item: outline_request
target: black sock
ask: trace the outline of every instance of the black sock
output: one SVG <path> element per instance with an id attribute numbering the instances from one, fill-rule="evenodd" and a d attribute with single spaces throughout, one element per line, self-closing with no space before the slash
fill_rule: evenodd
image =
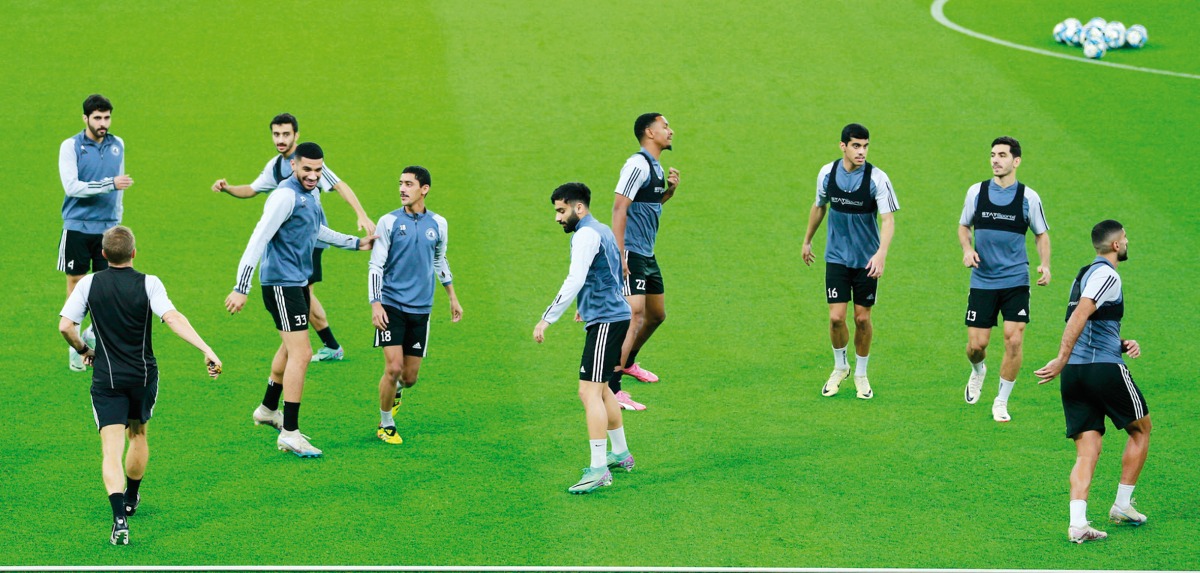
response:
<path id="1" fill-rule="evenodd" d="M 282 383 L 277 383 L 272 380 L 269 380 L 265 394 L 261 404 L 269 410 L 277 410 L 279 406 L 279 402 L 283 389 Z"/>
<path id="2" fill-rule="evenodd" d="M 636 358 L 639 350 L 631 350 L 630 354 L 624 366 L 627 369 L 632 367 L 636 362 Z"/>
<path id="3" fill-rule="evenodd" d="M 124 520 L 126 517 L 124 505 L 124 495 L 121 491 L 108 496 L 112 510 L 114 521 Z"/>
<path id="4" fill-rule="evenodd" d="M 284 401 L 283 407 L 284 415 L 284 431 L 293 431 L 298 430 L 298 417 L 300 406 L 300 402 L 292 402 Z"/>
<path id="5" fill-rule="evenodd" d="M 124 494 L 126 498 L 132 501 L 136 500 L 141 481 L 141 479 L 135 479 L 127 477 L 127 486 Z"/>
<path id="6" fill-rule="evenodd" d="M 608 385 L 612 392 L 615 394 L 621 391 L 622 385 L 621 383 L 623 375 L 620 371 L 616 371 L 609 377 Z"/>
<path id="7" fill-rule="evenodd" d="M 340 347 L 329 326 L 324 329 L 318 330 L 317 333 L 324 345 L 329 348 L 335 350 Z"/>

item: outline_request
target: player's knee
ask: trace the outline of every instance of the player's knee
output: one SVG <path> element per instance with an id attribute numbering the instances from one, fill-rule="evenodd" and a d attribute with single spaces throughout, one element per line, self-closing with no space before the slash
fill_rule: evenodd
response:
<path id="1" fill-rule="evenodd" d="M 404 388 L 410 388 L 417 383 L 417 378 L 416 374 L 408 374 L 406 373 L 401 375 L 400 382 Z"/>
<path id="2" fill-rule="evenodd" d="M 665 309 L 652 312 L 648 312 L 646 318 L 646 322 L 656 326 L 665 322 L 667 315 Z"/>
<path id="3" fill-rule="evenodd" d="M 870 316 L 862 316 L 856 315 L 854 319 L 855 325 L 857 329 L 863 329 L 870 328 L 871 324 L 871 320 Z"/>
<path id="4" fill-rule="evenodd" d="M 846 321 L 844 315 L 830 315 L 830 323 L 831 327 L 837 329 L 841 329 L 846 327 Z"/>

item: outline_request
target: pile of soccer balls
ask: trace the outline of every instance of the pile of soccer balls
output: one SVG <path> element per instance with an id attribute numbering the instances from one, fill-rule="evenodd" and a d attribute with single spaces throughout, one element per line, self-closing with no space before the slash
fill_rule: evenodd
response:
<path id="1" fill-rule="evenodd" d="M 1084 24 L 1075 18 L 1070 18 L 1054 26 L 1053 35 L 1057 42 L 1073 46 L 1082 46 L 1084 54 L 1088 59 L 1101 59 L 1108 50 L 1125 47 L 1140 48 L 1144 46 L 1147 40 L 1147 32 L 1145 27 L 1139 24 L 1132 25 L 1128 29 L 1119 21 L 1108 22 L 1098 16 Z"/>

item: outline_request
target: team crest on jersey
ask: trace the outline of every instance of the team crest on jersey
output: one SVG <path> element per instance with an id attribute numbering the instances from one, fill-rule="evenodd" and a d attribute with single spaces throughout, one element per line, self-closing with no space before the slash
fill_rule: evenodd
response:
<path id="1" fill-rule="evenodd" d="M 434 229 L 431 228 L 426 230 L 425 235 L 428 240 L 433 241 L 437 239 L 437 235 Z"/>
<path id="2" fill-rule="evenodd" d="M 115 146 L 114 145 L 111 149 L 111 151 L 112 155 L 117 156 L 119 156 L 121 152 L 119 147 Z"/>

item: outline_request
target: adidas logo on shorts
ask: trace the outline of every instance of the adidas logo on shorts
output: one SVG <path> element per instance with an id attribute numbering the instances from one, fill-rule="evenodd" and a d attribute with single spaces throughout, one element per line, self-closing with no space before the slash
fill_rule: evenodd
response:
<path id="1" fill-rule="evenodd" d="M 1027 316 L 1026 310 L 1024 309 L 1023 309 L 1018 312 L 1017 316 Z"/>

